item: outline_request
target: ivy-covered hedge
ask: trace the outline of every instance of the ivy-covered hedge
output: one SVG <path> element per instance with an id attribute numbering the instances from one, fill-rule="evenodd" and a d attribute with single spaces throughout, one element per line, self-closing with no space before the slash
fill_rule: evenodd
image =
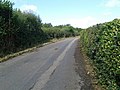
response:
<path id="1" fill-rule="evenodd" d="M 81 31 L 81 41 L 82 45 L 86 51 L 88 55 L 91 59 L 96 68 L 97 75 L 99 80 L 99 83 L 103 85 L 106 89 L 107 90 L 120 90 L 120 19 L 115 19 L 113 21 L 101 24 L 98 24 L 85 30 Z"/>

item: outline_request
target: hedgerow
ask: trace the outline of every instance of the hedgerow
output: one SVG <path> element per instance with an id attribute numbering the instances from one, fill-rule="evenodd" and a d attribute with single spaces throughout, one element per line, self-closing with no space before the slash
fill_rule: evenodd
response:
<path id="1" fill-rule="evenodd" d="M 88 55 L 91 59 L 93 63 L 94 64 L 98 79 L 99 79 L 99 83 L 107 90 L 120 90 L 120 21 L 119 19 L 115 19 L 115 20 L 101 24 L 98 24 L 85 30 L 81 31 L 81 41 L 82 45 L 86 51 Z"/>
<path id="2" fill-rule="evenodd" d="M 1 58 L 7 55 L 21 51 L 38 45 L 48 41 L 51 39 L 56 38 L 60 38 L 74 36 L 78 35 L 79 30 L 81 30 L 82 29 L 72 27 L 72 26 L 68 24 L 66 25 L 53 26 L 50 24 L 43 24 L 41 19 L 40 16 L 35 15 L 34 12 L 30 11 L 25 11 L 23 12 L 19 9 L 13 9 L 13 6 L 14 4 L 8 0 L 0 0 L 0 58 Z"/>

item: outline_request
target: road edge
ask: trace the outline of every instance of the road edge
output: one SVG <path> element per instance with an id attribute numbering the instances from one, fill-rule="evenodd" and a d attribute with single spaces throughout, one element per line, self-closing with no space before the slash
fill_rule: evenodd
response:
<path id="1" fill-rule="evenodd" d="M 75 59 L 76 66 L 75 70 L 77 74 L 78 73 L 81 78 L 81 79 L 83 82 L 83 87 L 82 85 L 81 90 L 94 90 L 93 87 L 90 75 L 89 75 L 87 70 L 86 65 L 85 59 L 82 51 L 81 50 L 80 44 L 80 40 L 78 40 L 77 43 L 74 55 Z"/>
<path id="2" fill-rule="evenodd" d="M 100 84 L 98 82 L 98 78 L 97 80 L 95 69 L 94 71 L 94 66 L 91 61 L 91 60 L 87 55 L 83 47 L 81 46 L 80 39 L 78 41 L 77 50 L 79 50 L 79 55 L 80 53 L 83 59 L 82 61 L 85 66 L 84 67 L 86 71 L 86 76 L 87 74 L 88 78 L 90 78 L 91 83 L 92 87 L 92 89 L 87 89 L 88 90 L 104 90 Z M 85 89 L 85 90 L 86 90 L 86 89 Z"/>
<path id="3" fill-rule="evenodd" d="M 4 62 L 12 58 L 16 57 L 25 53 L 32 52 L 36 50 L 36 49 L 50 44 L 63 40 L 67 38 L 59 38 L 61 39 L 54 38 L 56 39 L 51 39 L 50 41 L 40 44 L 31 48 L 28 48 L 26 49 L 15 53 L 9 54 L 1 58 L 0 56 L 0 63 Z"/>

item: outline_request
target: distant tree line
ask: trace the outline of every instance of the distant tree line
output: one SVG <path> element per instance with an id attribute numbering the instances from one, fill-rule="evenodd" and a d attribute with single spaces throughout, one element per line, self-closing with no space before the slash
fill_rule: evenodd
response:
<path id="1" fill-rule="evenodd" d="M 47 37 L 50 38 L 55 38 L 68 37 L 75 36 L 79 35 L 79 33 L 81 29 L 79 28 L 75 28 L 73 27 L 69 24 L 64 25 L 52 26 L 52 24 L 50 23 L 44 23 L 46 24 L 42 24 L 42 29 L 44 32 L 45 34 L 46 32 Z"/>
<path id="2" fill-rule="evenodd" d="M 18 9 L 13 9 L 13 3 L 9 2 L 11 1 L 4 0 L 0 0 L 0 57 L 2 57 L 8 54 L 16 52 L 33 46 L 37 45 L 46 41 L 47 40 L 54 38 L 58 38 L 65 37 L 74 36 L 78 35 L 80 29 L 78 28 L 74 28 L 68 24 L 69 25 L 52 26 L 52 24 L 48 23 L 47 25 L 46 23 L 44 24 L 42 23 L 40 17 L 30 12 L 22 12 Z"/>

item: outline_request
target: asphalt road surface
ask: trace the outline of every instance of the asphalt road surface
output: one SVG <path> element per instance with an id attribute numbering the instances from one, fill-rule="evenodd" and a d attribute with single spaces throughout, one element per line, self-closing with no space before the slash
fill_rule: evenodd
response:
<path id="1" fill-rule="evenodd" d="M 82 80 L 82 76 L 81 76 L 76 72 L 75 68 L 77 68 L 74 55 L 78 40 L 78 38 L 67 38 L 67 39 L 54 43 L 53 43 L 37 49 L 33 52 L 27 53 L 24 54 L 7 61 L 6 62 L 0 63 L 0 90 L 88 90 L 86 89 L 82 89 L 82 88 L 84 85 L 84 80 Z M 91 88 L 87 89 L 90 90 L 90 89 Z"/>

